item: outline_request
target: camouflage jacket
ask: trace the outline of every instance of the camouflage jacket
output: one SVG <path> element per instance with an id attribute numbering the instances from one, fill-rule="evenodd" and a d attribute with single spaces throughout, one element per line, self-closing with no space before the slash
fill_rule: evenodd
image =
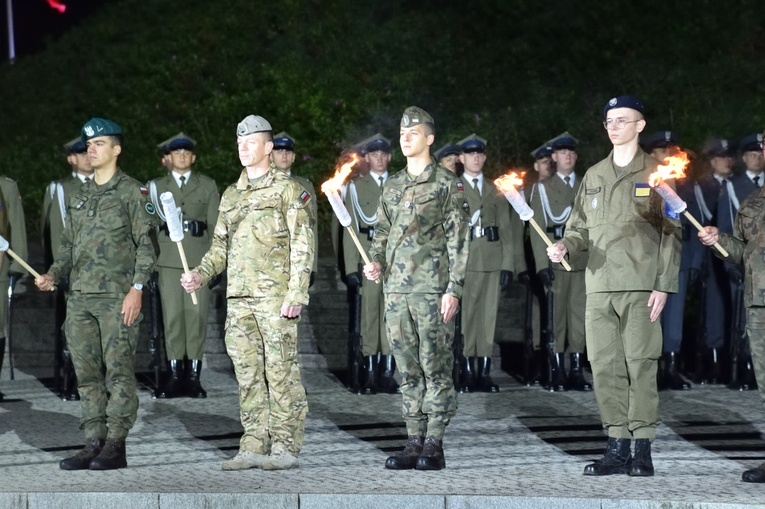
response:
<path id="1" fill-rule="evenodd" d="M 575 199 L 562 242 L 571 254 L 588 249 L 589 255 L 585 276 L 587 293 L 623 291 L 648 291 L 677 292 L 681 247 L 679 218 L 665 206 L 661 197 L 648 186 L 648 176 L 658 167 L 658 161 L 639 150 L 628 166 L 619 175 L 613 163 L 613 153 L 587 171 Z M 669 180 L 668 185 L 673 188 L 673 182 Z"/>
<path id="2" fill-rule="evenodd" d="M 222 197 L 211 247 L 194 271 L 200 274 L 206 284 L 215 275 L 228 268 L 227 297 L 277 298 L 290 305 L 306 305 L 309 300 L 308 289 L 314 254 L 313 226 L 309 208 L 312 197 L 299 183 L 271 165 L 267 173 L 253 186 L 249 181 L 246 169 L 242 171 L 238 181 L 227 188 Z"/>
<path id="3" fill-rule="evenodd" d="M 61 239 L 61 244 L 49 272 L 57 279 L 69 274 L 71 290 L 89 294 L 127 294 L 132 284 L 146 284 L 154 269 L 156 258 L 150 235 L 155 220 L 154 209 L 148 199 L 148 192 L 141 184 L 118 169 L 112 178 L 105 184 L 99 186 L 93 181 L 86 181 L 67 197 L 66 223 Z"/>
<path id="4" fill-rule="evenodd" d="M 720 233 L 719 242 L 729 253 L 729 258 L 723 259 L 737 263 L 743 263 L 745 268 L 744 289 L 744 303 L 745 307 L 758 306 L 765 306 L 765 186 L 758 191 L 752 194 L 741 204 L 735 219 L 733 234 Z M 715 249 L 715 254 L 722 258 Z"/>
<path id="5" fill-rule="evenodd" d="M 462 183 L 454 174 L 432 162 L 419 176 L 414 177 L 405 170 L 390 176 L 385 183 L 378 210 L 378 220 L 376 233 L 370 249 L 370 257 L 383 266 L 385 293 L 417 293 L 448 294 L 461 298 L 468 257 L 469 235 L 469 207 L 466 200 Z"/>

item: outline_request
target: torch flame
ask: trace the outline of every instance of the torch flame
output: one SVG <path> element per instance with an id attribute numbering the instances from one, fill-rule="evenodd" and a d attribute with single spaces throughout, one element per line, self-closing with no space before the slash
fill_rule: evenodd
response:
<path id="1" fill-rule="evenodd" d="M 325 194 L 335 193 L 339 192 L 344 182 L 350 174 L 353 166 L 358 163 L 360 159 L 358 155 L 354 153 L 351 156 L 350 160 L 339 167 L 336 171 L 334 176 L 326 181 L 321 186 L 321 191 Z"/>
<path id="2" fill-rule="evenodd" d="M 524 171 L 511 171 L 511 172 L 494 180 L 495 185 L 500 192 L 505 193 L 517 188 L 524 185 L 523 177 L 527 173 Z"/>
<path id="3" fill-rule="evenodd" d="M 660 181 L 664 180 L 681 178 L 685 177 L 685 169 L 688 165 L 690 161 L 687 152 L 678 149 L 664 159 L 663 163 L 659 165 L 654 173 L 650 174 L 648 183 L 651 187 L 655 187 Z"/>

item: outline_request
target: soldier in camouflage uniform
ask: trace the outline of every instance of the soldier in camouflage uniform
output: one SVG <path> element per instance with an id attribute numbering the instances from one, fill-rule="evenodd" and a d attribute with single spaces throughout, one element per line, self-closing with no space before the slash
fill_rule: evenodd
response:
<path id="1" fill-rule="evenodd" d="M 37 278 L 36 283 L 41 290 L 48 290 L 63 276 L 70 276 L 70 293 L 67 305 L 66 334 L 79 384 L 82 412 L 81 426 L 86 433 L 86 447 L 76 455 L 60 461 L 60 468 L 70 470 L 106 470 L 126 467 L 125 440 L 136 419 L 138 404 L 134 366 L 141 316 L 142 288 L 149 280 L 155 264 L 155 252 L 150 238 L 154 209 L 148 199 L 148 190 L 117 168 L 117 159 L 121 152 L 121 127 L 109 120 L 94 117 L 83 126 L 82 133 L 95 176 L 92 181 L 88 180 L 67 198 L 67 220 L 57 257 L 47 274 Z"/>
<path id="2" fill-rule="evenodd" d="M 400 126 L 400 143 L 403 154 L 407 157 L 407 167 L 386 180 L 377 214 L 378 220 L 376 235 L 370 250 L 371 263 L 364 266 L 364 275 L 371 281 L 384 276 L 387 333 L 402 379 L 403 416 L 407 427 L 408 441 L 403 451 L 387 459 L 385 466 L 391 469 L 441 470 L 445 467 L 442 440 L 446 428 L 458 405 L 452 377 L 454 316 L 459 307 L 467 264 L 469 236 L 469 210 L 462 183 L 453 173 L 437 165 L 430 155 L 430 147 L 434 140 L 434 123 L 429 114 L 416 106 L 405 109 Z"/>
<path id="3" fill-rule="evenodd" d="M 585 321 L 587 350 L 591 363 L 595 393 L 603 425 L 608 433 L 608 444 L 603 459 L 585 467 L 584 475 L 604 475 L 627 473 L 632 476 L 652 476 L 654 472 L 651 456 L 651 445 L 658 422 L 657 368 L 662 346 L 660 318 L 668 293 L 677 291 L 680 256 L 680 225 L 678 215 L 663 203 L 661 198 L 648 184 L 648 176 L 657 169 L 658 162 L 638 147 L 638 135 L 646 126 L 642 101 L 630 96 L 610 99 L 603 109 L 604 124 L 613 145 L 612 153 L 587 171 L 583 179 L 562 240 L 547 249 L 549 259 L 558 264 L 566 254 L 590 251 L 585 273 L 587 297 Z M 631 440 L 636 439 L 634 461 L 631 452 Z"/>
<path id="4" fill-rule="evenodd" d="M 760 393 L 765 403 L 765 220 L 765 187 L 761 187 L 742 202 L 736 216 L 732 235 L 721 232 L 715 227 L 705 226 L 705 232 L 699 232 L 698 236 L 703 244 L 711 246 L 718 241 L 728 251 L 729 257 L 725 260 L 735 263 L 744 263 L 744 302 L 747 318 L 746 329 L 750 344 L 755 374 Z M 742 480 L 746 482 L 765 483 L 765 462 L 756 468 L 745 471 L 742 475 Z M 718 257 L 723 258 L 717 251 L 713 251 Z"/>
<path id="5" fill-rule="evenodd" d="M 222 464 L 223 470 L 241 470 L 255 468 L 270 470 L 296 468 L 304 436 L 305 419 L 308 409 L 306 395 L 299 371 L 297 325 L 302 307 L 309 302 L 308 286 L 314 255 L 313 229 L 310 208 L 313 197 L 296 181 L 277 169 L 268 159 L 273 146 L 271 125 L 261 116 L 249 115 L 237 125 L 237 137 L 240 162 L 245 167 L 236 183 L 229 186 L 223 194 L 211 248 L 193 271 L 182 276 L 182 283 L 187 292 L 195 291 L 228 268 L 227 309 L 225 344 L 234 366 L 239 388 L 241 420 L 244 430 L 238 455 Z"/>

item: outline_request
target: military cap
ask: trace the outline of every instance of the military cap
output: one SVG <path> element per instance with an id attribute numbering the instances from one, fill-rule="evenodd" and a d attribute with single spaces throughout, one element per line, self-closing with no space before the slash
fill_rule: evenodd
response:
<path id="1" fill-rule="evenodd" d="M 642 135 L 640 143 L 644 148 L 645 150 L 649 152 L 655 149 L 678 145 L 678 138 L 676 133 L 672 131 L 658 131 L 644 137 Z"/>
<path id="2" fill-rule="evenodd" d="M 552 152 L 559 150 L 569 150 L 576 151 L 579 141 L 568 132 L 567 131 L 546 142 L 551 148 Z"/>
<path id="3" fill-rule="evenodd" d="M 363 151 L 365 154 L 374 152 L 379 151 L 390 153 L 391 149 L 390 140 L 386 138 L 380 133 L 376 133 L 376 134 L 369 138 L 364 141 Z"/>
<path id="4" fill-rule="evenodd" d="M 400 123 L 400 127 L 411 127 L 425 123 L 435 124 L 434 120 L 427 112 L 420 108 L 415 106 L 409 106 L 404 112 Z"/>
<path id="5" fill-rule="evenodd" d="M 237 126 L 237 136 L 244 136 L 260 132 L 268 132 L 273 130 L 269 122 L 261 116 L 251 115 L 247 115 Z"/>
<path id="6" fill-rule="evenodd" d="M 732 157 L 732 148 L 728 140 L 719 138 L 715 138 L 706 141 L 701 152 L 709 157 Z"/>
<path id="7" fill-rule="evenodd" d="M 83 142 L 81 137 L 77 137 L 64 144 L 64 149 L 67 154 L 72 154 L 83 153 L 87 151 L 87 145 Z"/>
<path id="8" fill-rule="evenodd" d="M 81 140 L 84 142 L 93 138 L 103 136 L 122 136 L 122 129 L 118 124 L 110 120 L 96 117 L 91 119 L 84 124 L 81 131 Z"/>
<path id="9" fill-rule="evenodd" d="M 551 157 L 553 150 L 551 145 L 549 141 L 543 144 L 535 149 L 530 153 L 535 160 Z"/>
<path id="10" fill-rule="evenodd" d="M 753 133 L 748 135 L 741 139 L 738 145 L 739 149 L 742 153 L 747 152 L 754 151 L 758 152 L 762 150 L 762 146 L 763 136 L 761 133 Z"/>
<path id="11" fill-rule="evenodd" d="M 185 134 L 186 133 L 181 132 L 176 135 L 158 144 L 157 147 L 165 154 L 177 150 L 183 149 L 193 151 L 195 151 L 196 141 Z"/>
<path id="12" fill-rule="evenodd" d="M 619 96 L 610 99 L 603 108 L 603 117 L 606 118 L 608 110 L 620 108 L 629 108 L 637 111 L 643 115 L 645 115 L 645 106 L 643 102 L 634 96 Z"/>
<path id="13" fill-rule="evenodd" d="M 462 153 L 474 153 L 476 152 L 481 153 L 485 152 L 487 141 L 474 133 L 469 136 L 461 140 L 457 143 Z"/>
<path id="14" fill-rule="evenodd" d="M 286 132 L 282 131 L 274 136 L 273 142 L 274 144 L 273 150 L 281 150 L 294 151 L 295 139 Z"/>
<path id="15" fill-rule="evenodd" d="M 436 151 L 434 155 L 435 159 L 439 161 L 447 156 L 452 155 L 459 155 L 461 152 L 460 148 L 455 144 L 447 143 Z"/>

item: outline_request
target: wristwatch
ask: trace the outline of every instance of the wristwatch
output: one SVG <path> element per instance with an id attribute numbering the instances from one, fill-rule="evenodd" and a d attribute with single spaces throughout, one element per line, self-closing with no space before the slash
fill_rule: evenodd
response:
<path id="1" fill-rule="evenodd" d="M 144 286 L 144 285 L 140 283 L 136 283 L 132 285 L 133 288 L 138 291 L 142 291 Z"/>

